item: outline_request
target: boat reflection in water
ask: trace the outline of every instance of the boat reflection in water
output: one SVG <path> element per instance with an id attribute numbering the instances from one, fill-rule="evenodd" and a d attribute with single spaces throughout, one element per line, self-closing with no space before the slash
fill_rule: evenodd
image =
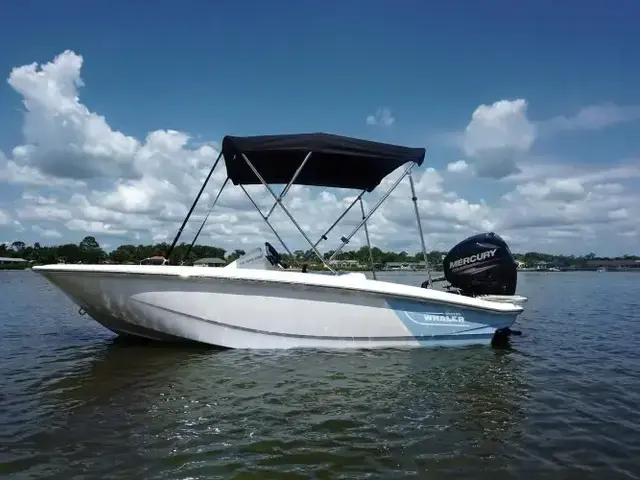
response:
<path id="1" fill-rule="evenodd" d="M 328 462 L 341 462 L 362 472 L 381 471 L 391 460 L 400 469 L 429 468 L 449 458 L 460 468 L 480 468 L 484 458 L 503 455 L 505 444 L 521 437 L 522 405 L 527 396 L 523 389 L 517 351 L 474 348 L 457 351 L 448 349 L 376 350 L 353 352 L 294 350 L 267 352 L 129 345 L 118 342 L 95 349 L 94 358 L 81 362 L 62 379 L 43 388 L 41 395 L 53 404 L 51 419 L 23 442 L 69 477 L 82 471 L 84 461 L 97 474 L 117 471 L 142 475 L 193 468 L 209 475 L 268 467 L 277 469 L 296 464 L 317 470 Z"/>

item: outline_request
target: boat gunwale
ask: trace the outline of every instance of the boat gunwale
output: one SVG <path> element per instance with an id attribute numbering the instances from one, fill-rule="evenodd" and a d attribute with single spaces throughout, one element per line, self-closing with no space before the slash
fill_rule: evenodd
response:
<path id="1" fill-rule="evenodd" d="M 147 266 L 143 269 L 129 268 L 125 270 L 121 268 L 115 269 L 110 265 L 66 265 L 51 264 L 32 268 L 40 274 L 52 273 L 75 274 L 79 273 L 92 275 L 127 276 L 131 275 L 153 277 L 172 278 L 186 280 L 216 280 L 225 282 L 251 284 L 269 284 L 286 285 L 300 287 L 311 287 L 336 291 L 360 292 L 369 295 L 386 298 L 392 297 L 416 301 L 426 301 L 441 305 L 446 305 L 499 315 L 520 315 L 525 308 L 514 303 L 496 302 L 430 289 L 365 278 L 365 282 L 375 282 L 379 284 L 390 285 L 393 290 L 387 291 L 370 288 L 372 283 L 364 284 L 345 282 L 339 282 L 335 280 L 344 279 L 346 275 L 337 276 L 308 273 L 277 271 L 254 269 L 239 269 L 227 270 L 223 268 L 206 269 L 198 266 L 198 273 L 184 273 L 184 269 L 197 267 L 171 266 Z M 300 281 L 284 278 L 252 278 L 246 275 L 248 271 L 262 274 L 295 275 Z M 409 294 L 395 290 L 399 287 L 408 288 L 421 295 Z M 433 292 L 439 295 L 452 296 L 456 299 L 433 298 L 428 294 Z M 320 276 L 327 283 L 306 280 L 318 280 Z M 140 267 L 137 265 L 130 265 L 126 267 Z M 298 275 L 305 275 L 301 280 Z M 102 268 L 89 268 L 98 266 Z"/>

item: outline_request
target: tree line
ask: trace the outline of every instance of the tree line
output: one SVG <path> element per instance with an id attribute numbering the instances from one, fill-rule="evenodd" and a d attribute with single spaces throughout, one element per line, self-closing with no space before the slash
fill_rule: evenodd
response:
<path id="1" fill-rule="evenodd" d="M 160 243 L 153 245 L 137 245 L 129 244 L 121 245 L 107 253 L 93 236 L 85 236 L 79 244 L 70 243 L 52 246 L 44 246 L 37 242 L 32 245 L 28 245 L 21 241 L 16 241 L 11 244 L 0 244 L 0 256 L 9 257 L 18 257 L 39 264 L 57 263 L 61 261 L 67 263 L 102 263 L 106 262 L 121 263 L 139 263 L 142 259 L 157 255 L 162 256 L 166 254 L 170 245 L 166 243 Z M 183 243 L 176 245 L 171 256 L 172 260 L 187 261 L 193 261 L 199 258 L 215 257 L 224 259 L 227 253 L 225 249 L 211 246 L 194 245 L 186 259 L 189 244 Z M 234 251 L 236 257 L 245 252 Z"/>
<path id="2" fill-rule="evenodd" d="M 42 246 L 39 242 L 29 245 L 21 241 L 16 241 L 10 244 L 0 244 L 0 257 L 9 257 L 22 258 L 36 264 L 57 263 L 61 261 L 68 263 L 101 263 L 105 262 L 122 263 L 138 263 L 143 259 L 156 255 L 165 256 L 170 244 L 162 243 L 151 245 L 137 245 L 129 244 L 121 245 L 107 253 L 93 236 L 85 236 L 79 244 L 70 243 L 54 246 Z M 584 255 L 555 255 L 537 252 L 515 253 L 517 259 L 529 265 L 544 262 L 562 267 L 585 267 L 590 260 L 640 260 L 640 256 L 626 255 L 619 257 L 597 257 L 594 252 Z M 176 244 L 171 257 L 171 263 L 176 264 L 183 262 L 189 264 L 200 258 L 219 258 L 231 262 L 246 252 L 240 249 L 229 251 L 219 247 L 203 245 L 194 245 L 189 252 L 189 243 Z M 371 252 L 374 263 L 381 265 L 391 262 L 423 262 L 422 252 L 416 253 L 385 251 L 373 246 Z M 317 261 L 312 250 L 297 250 L 293 252 L 293 258 L 276 245 L 284 261 L 290 263 L 313 263 Z M 343 251 L 336 255 L 336 260 L 354 260 L 363 265 L 369 264 L 370 259 L 368 247 L 362 247 L 357 250 Z M 434 250 L 427 254 L 428 263 L 433 267 L 442 264 L 442 256 L 448 252 Z M 326 261 L 334 254 L 333 250 L 323 254 Z"/>

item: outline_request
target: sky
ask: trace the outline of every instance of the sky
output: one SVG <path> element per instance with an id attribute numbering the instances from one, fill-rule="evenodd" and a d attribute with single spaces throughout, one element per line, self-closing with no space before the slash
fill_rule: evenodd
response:
<path id="1" fill-rule="evenodd" d="M 446 250 L 473 233 L 493 230 L 508 241 L 513 250 L 582 255 L 591 252 L 605 256 L 640 253 L 640 32 L 636 28 L 640 5 L 634 0 L 617 0 L 615 7 L 602 1 L 470 2 L 381 1 L 184 1 L 47 2 L 25 0 L 11 3 L 0 17 L 0 143 L 0 242 L 76 243 L 89 234 L 108 250 L 121 244 L 171 241 L 216 157 L 224 135 L 326 132 L 427 149 L 426 161 L 414 174 L 427 250 Z M 246 250 L 266 240 L 282 249 L 238 186 L 226 187 L 201 234 L 199 243 Z M 418 252 L 420 243 L 408 184 L 402 183 L 368 222 L 372 245 L 382 248 Z M 284 203 L 314 241 L 338 217 L 357 192 L 294 186 Z M 181 238 L 190 243 L 226 176 L 223 162 L 215 173 Z M 306 242 L 279 208 L 270 219 L 292 250 L 308 248 Z M 329 251 L 358 223 L 361 214 L 356 207 L 320 248 Z M 273 200 L 262 186 L 247 189 L 266 214 Z M 369 209 L 399 174 L 397 170 L 364 200 Z M 356 248 L 365 242 L 361 231 L 349 245 Z"/>

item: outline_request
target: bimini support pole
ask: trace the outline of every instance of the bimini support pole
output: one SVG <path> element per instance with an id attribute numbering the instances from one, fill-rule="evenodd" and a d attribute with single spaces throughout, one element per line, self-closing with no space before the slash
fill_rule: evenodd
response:
<path id="1" fill-rule="evenodd" d="M 259 214 L 267 224 L 270 228 L 283 247 L 295 262 L 295 259 L 293 255 L 285 243 L 274 228 L 266 217 L 262 212 L 258 206 L 242 184 L 238 184 L 242 190 L 252 203 Z"/>
<path id="2" fill-rule="evenodd" d="M 303 161 L 295 172 L 291 179 L 282 191 L 280 195 L 269 211 L 266 216 L 262 214 L 261 210 L 243 187 L 243 190 L 253 204 L 256 209 L 276 236 L 285 249 L 289 254 L 294 262 L 298 265 L 297 261 L 284 242 L 277 233 L 274 227 L 270 224 L 269 219 L 270 216 L 273 212 L 279 201 L 281 202 L 287 194 L 290 188 L 294 183 L 312 154 L 310 151 L 306 156 Z"/>
<path id="3" fill-rule="evenodd" d="M 384 202 L 400 183 L 411 171 L 416 164 L 412 162 L 405 170 L 402 174 L 394 183 L 378 202 L 354 230 L 347 236 L 341 239 L 343 243 L 336 249 L 330 258 L 329 261 L 333 260 L 338 253 L 348 244 L 351 239 L 357 232 L 376 211 Z"/>
<path id="4" fill-rule="evenodd" d="M 367 224 L 366 223 L 366 217 L 363 202 L 361 196 L 359 200 L 362 215 L 362 219 L 365 220 L 364 227 L 365 234 L 368 248 L 370 263 L 372 273 L 374 281 L 376 278 L 376 274 L 371 247 Z"/>
<path id="5" fill-rule="evenodd" d="M 285 207 L 281 201 L 261 175 L 244 153 L 240 154 L 259 180 L 266 188 L 272 196 L 278 205 L 279 205 L 311 247 L 314 252 L 327 268 L 333 273 L 335 272 L 324 259 L 308 236 L 298 224 L 295 219 L 286 207 Z M 288 249 L 286 250 L 291 254 Z"/>
<path id="6" fill-rule="evenodd" d="M 408 174 L 409 178 L 411 191 L 417 223 L 421 242 L 421 245 L 425 267 L 428 277 L 428 288 L 432 287 L 432 279 L 430 270 L 428 260 L 425 243 L 421 222 L 415 189 L 414 183 L 411 172 Z"/>
<path id="7" fill-rule="evenodd" d="M 268 219 L 278 204 L 280 202 L 281 202 L 288 192 L 291 186 L 295 181 L 299 175 L 305 165 L 310 158 L 313 152 L 309 152 L 306 156 L 301 164 L 295 172 L 288 184 L 285 187 L 280 195 L 267 214 L 266 217 Z"/>
<path id="8" fill-rule="evenodd" d="M 212 167 L 192 205 L 184 220 L 175 237 L 171 245 L 167 251 L 165 258 L 169 260 L 172 253 L 178 240 L 181 235 L 184 228 L 197 204 L 203 192 L 215 169 L 219 161 L 222 156 L 222 150 L 219 154 Z"/>
<path id="9" fill-rule="evenodd" d="M 341 214 L 334 222 L 320 237 L 314 244 L 314 247 L 318 248 L 317 247 L 323 240 L 325 241 L 328 239 L 327 236 L 344 217 L 351 209 L 362 197 L 367 190 L 363 190 L 351 203 Z M 306 255 L 303 258 L 304 261 L 306 259 Z"/>
<path id="10" fill-rule="evenodd" d="M 228 182 L 229 178 L 228 176 L 223 183 L 210 208 L 195 236 L 186 253 L 183 258 L 183 263 L 188 257 L 200 234 L 209 217 L 219 198 L 222 192 L 225 188 Z"/>

